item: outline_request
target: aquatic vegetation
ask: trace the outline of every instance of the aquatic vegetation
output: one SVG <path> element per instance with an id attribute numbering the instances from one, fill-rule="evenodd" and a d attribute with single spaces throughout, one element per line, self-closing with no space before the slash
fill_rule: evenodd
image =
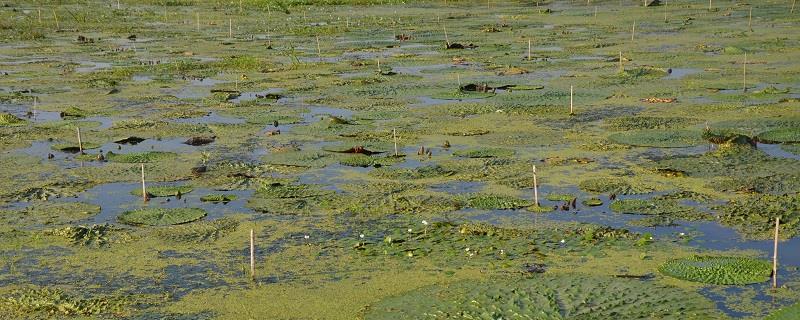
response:
<path id="1" fill-rule="evenodd" d="M 767 261 L 743 257 L 690 256 L 686 258 L 670 260 L 658 268 L 660 272 L 679 279 L 710 284 L 731 285 L 739 285 L 764 282 L 770 279 L 772 273 L 771 264 Z"/>
<path id="2" fill-rule="evenodd" d="M 528 279 L 494 279 L 490 282 L 476 281 L 457 282 L 446 286 L 432 286 L 423 288 L 398 297 L 388 298 L 370 307 L 364 319 L 406 319 L 427 317 L 434 318 L 483 318 L 489 315 L 493 318 L 512 319 L 572 319 L 639 318 L 680 319 L 693 318 L 714 319 L 722 317 L 715 309 L 712 303 L 696 293 L 680 289 L 662 286 L 636 280 L 605 277 L 592 277 L 570 274 L 555 276 L 540 276 Z"/>
<path id="3" fill-rule="evenodd" d="M 603 202 L 601 199 L 597 198 L 590 198 L 582 201 L 581 203 L 586 206 L 600 206 L 604 203 Z"/>
<path id="4" fill-rule="evenodd" d="M 41 317 L 45 318 L 69 316 L 85 316 L 118 314 L 127 310 L 131 302 L 124 298 L 114 297 L 101 297 L 86 299 L 82 299 L 71 296 L 59 289 L 39 288 L 32 288 L 28 289 L 22 289 L 14 291 L 0 303 L 0 310 L 5 310 L 4 314 L 12 316 L 27 317 Z"/>
<path id="5" fill-rule="evenodd" d="M 656 129 L 650 130 L 627 131 L 613 134 L 608 137 L 609 140 L 617 143 L 640 147 L 676 148 L 689 147 L 700 144 L 700 135 L 696 132 L 684 130 L 667 130 Z"/>
<path id="6" fill-rule="evenodd" d="M 677 219 L 694 220 L 700 220 L 709 218 L 710 216 L 701 212 L 693 207 L 680 204 L 677 200 L 657 199 L 644 200 L 642 199 L 626 199 L 622 200 L 617 200 L 611 203 L 609 207 L 612 211 L 619 213 L 628 214 L 662 215 Z"/>
<path id="7" fill-rule="evenodd" d="M 775 217 L 781 217 L 781 230 L 780 235 L 786 239 L 798 235 L 800 223 L 800 194 L 789 194 L 785 195 L 763 195 L 753 196 L 741 199 L 731 200 L 728 204 L 718 207 L 720 223 L 731 226 L 747 237 L 758 239 L 768 239 L 772 237 L 774 231 Z"/>
<path id="8" fill-rule="evenodd" d="M 757 137 L 760 142 L 769 143 L 800 143 L 800 127 L 796 128 L 788 128 L 772 130 L 760 133 Z"/>
<path id="9" fill-rule="evenodd" d="M 25 120 L 21 119 L 16 116 L 12 114 L 6 113 L 0 113 L 0 126 L 17 126 L 26 124 Z"/>
<path id="10" fill-rule="evenodd" d="M 322 190 L 317 185 L 301 184 L 284 184 L 275 182 L 263 185 L 256 190 L 256 196 L 264 198 L 282 199 L 297 198 L 308 198 L 326 195 L 331 193 L 331 191 Z"/>
<path id="11" fill-rule="evenodd" d="M 90 150 L 99 148 L 100 146 L 99 144 L 88 142 L 82 142 L 80 147 L 75 141 L 74 143 L 70 142 L 64 143 L 56 143 L 51 145 L 51 149 L 70 153 L 79 153 L 81 146 L 83 150 Z"/>
<path id="12" fill-rule="evenodd" d="M 108 224 L 100 225 L 95 224 L 90 226 L 79 226 L 73 227 L 71 226 L 59 229 L 53 230 L 49 233 L 66 238 L 75 245 L 86 246 L 92 246 L 97 247 L 107 245 L 110 243 L 109 234 L 114 228 Z"/>
<path id="13" fill-rule="evenodd" d="M 371 176 L 390 179 L 421 179 L 451 176 L 456 172 L 446 169 L 440 165 L 429 165 L 412 169 L 404 168 L 379 168 L 372 171 L 368 174 Z"/>
<path id="14" fill-rule="evenodd" d="M 224 203 L 236 200 L 238 198 L 236 195 L 230 194 L 209 194 L 201 197 L 200 200 L 206 202 L 222 202 Z"/>
<path id="15" fill-rule="evenodd" d="M 784 307 L 772 313 L 764 319 L 766 320 L 790 320 L 795 319 L 800 312 L 800 303 L 796 303 L 790 306 Z"/>
<path id="16" fill-rule="evenodd" d="M 190 186 L 147 186 L 146 191 L 149 197 L 169 197 L 182 195 L 193 191 L 193 188 Z M 140 196 L 142 193 L 141 189 L 133 189 L 130 193 L 134 195 Z"/>
<path id="17" fill-rule="evenodd" d="M 491 194 L 479 194 L 468 198 L 466 202 L 467 206 L 476 209 L 495 209 L 499 210 L 516 209 L 527 207 L 532 205 L 531 201 L 510 196 Z"/>
<path id="18" fill-rule="evenodd" d="M 239 225 L 239 221 L 229 218 L 222 218 L 211 221 L 204 221 L 188 224 L 177 225 L 159 229 L 155 231 L 156 236 L 166 241 L 190 243 L 201 243 L 214 241 L 236 230 Z"/>
<path id="19" fill-rule="evenodd" d="M 642 185 L 632 184 L 620 178 L 597 178 L 595 179 L 589 179 L 581 181 L 579 185 L 580 189 L 588 192 L 599 193 L 607 193 L 627 195 L 644 194 L 652 192 L 653 189 Z"/>
<path id="20" fill-rule="evenodd" d="M 571 194 L 566 194 L 550 193 L 545 196 L 545 199 L 552 201 L 563 201 L 570 202 L 574 200 L 576 200 L 576 196 Z"/>
<path id="21" fill-rule="evenodd" d="M 704 130 L 702 135 L 703 139 L 715 144 L 722 144 L 729 145 L 733 144 L 744 145 L 754 145 L 754 142 L 752 138 L 735 130 L 729 129 L 712 129 L 708 130 Z"/>
<path id="22" fill-rule="evenodd" d="M 478 148 L 476 149 L 458 150 L 453 153 L 453 155 L 461 157 L 470 158 L 485 158 L 504 157 L 508 157 L 513 156 L 514 152 L 513 150 L 496 148 Z"/>
<path id="23" fill-rule="evenodd" d="M 353 155 L 340 159 L 339 163 L 346 166 L 359 167 L 379 167 L 391 165 L 401 162 L 403 158 L 395 157 L 375 157 L 364 155 Z"/>
<path id="24" fill-rule="evenodd" d="M 7 209 L 0 209 L 0 222 L 10 225 L 27 226 L 62 225 L 75 222 L 97 215 L 101 210 L 100 206 L 81 202 L 34 201 L 28 206 L 17 210 Z"/>
<path id="25" fill-rule="evenodd" d="M 800 161 L 791 159 L 771 157 L 761 151 L 748 146 L 729 146 L 699 155 L 680 156 L 664 159 L 656 162 L 654 167 L 660 169 L 669 169 L 684 172 L 691 177 L 725 177 L 732 178 L 769 176 L 779 174 L 795 174 L 800 171 Z"/>
<path id="26" fill-rule="evenodd" d="M 146 208 L 123 212 L 118 218 L 119 221 L 126 224 L 135 225 L 158 226 L 164 226 L 188 223 L 201 219 L 207 215 L 206 210 L 195 208 L 177 208 L 173 209 L 159 208 Z"/>
<path id="27" fill-rule="evenodd" d="M 610 119 L 606 121 L 608 127 L 615 130 L 623 130 L 654 129 L 670 129 L 681 128 L 700 123 L 700 120 L 692 118 L 680 117 L 663 117 L 641 116 L 628 116 L 618 118 Z"/>
<path id="28" fill-rule="evenodd" d="M 105 159 L 112 162 L 127 163 L 150 163 L 169 160 L 177 157 L 177 154 L 172 152 L 153 151 L 145 152 L 137 152 L 122 154 L 118 154 L 110 151 L 105 154 Z"/>

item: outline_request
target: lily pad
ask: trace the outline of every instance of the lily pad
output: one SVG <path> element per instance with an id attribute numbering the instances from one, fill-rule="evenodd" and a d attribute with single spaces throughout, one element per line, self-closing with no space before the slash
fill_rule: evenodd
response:
<path id="1" fill-rule="evenodd" d="M 665 274 L 679 279 L 710 284 L 727 285 L 740 285 L 764 282 L 769 280 L 772 272 L 770 263 L 768 261 L 743 257 L 723 257 L 701 256 L 692 256 L 687 258 L 670 260 L 659 267 L 659 271 Z"/>
<path id="2" fill-rule="evenodd" d="M 106 160 L 114 162 L 125 163 L 149 163 L 162 161 L 171 159 L 176 157 L 177 153 L 156 151 L 144 152 L 136 152 L 124 154 L 117 154 L 109 151 L 105 156 Z"/>
<path id="3" fill-rule="evenodd" d="M 176 196 L 179 194 L 186 194 L 192 191 L 194 189 L 189 186 L 153 186 L 151 187 L 146 187 L 147 194 L 151 197 L 167 197 Z M 141 189 L 135 189 L 131 191 L 131 194 L 136 195 L 141 195 Z"/>
<path id="4" fill-rule="evenodd" d="M 800 126 L 795 128 L 787 128 L 772 130 L 760 133 L 758 136 L 758 140 L 761 142 L 770 143 L 796 143 L 800 142 Z"/>
<path id="5" fill-rule="evenodd" d="M 472 158 L 482 158 L 505 157 L 509 157 L 515 154 L 513 150 L 497 148 L 478 148 L 474 149 L 459 150 L 454 152 L 453 155 L 461 157 Z"/>
<path id="6" fill-rule="evenodd" d="M 211 194 L 200 197 L 202 198 L 199 199 L 204 202 L 228 202 L 236 200 L 238 198 L 236 195 L 230 194 Z"/>
<path id="7" fill-rule="evenodd" d="M 691 147 L 701 144 L 700 136 L 697 132 L 682 130 L 664 130 L 656 129 L 652 130 L 626 131 L 614 134 L 608 137 L 611 141 L 622 144 L 641 147 L 674 148 Z"/>
<path id="8" fill-rule="evenodd" d="M 12 114 L 6 113 L 0 113 L 0 126 L 16 126 L 23 125 L 27 122 L 26 121 Z"/>
<path id="9" fill-rule="evenodd" d="M 162 226 L 174 225 L 192 222 L 201 219 L 207 215 L 205 210 L 197 208 L 177 208 L 173 209 L 157 208 L 146 208 L 136 210 L 123 212 L 118 218 L 119 221 L 126 224 L 135 225 Z"/>

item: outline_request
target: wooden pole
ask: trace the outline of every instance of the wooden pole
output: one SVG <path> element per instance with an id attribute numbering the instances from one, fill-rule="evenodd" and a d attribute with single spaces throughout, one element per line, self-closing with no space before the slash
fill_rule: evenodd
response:
<path id="1" fill-rule="evenodd" d="M 780 221 L 780 217 L 776 217 L 775 226 L 774 246 L 773 263 L 773 288 L 777 288 L 777 269 L 778 249 L 779 229 Z"/>
<path id="2" fill-rule="evenodd" d="M 317 34 L 316 38 L 316 42 L 318 54 L 318 59 L 321 63 L 322 62 L 321 53 L 321 51 L 319 37 Z"/>
<path id="3" fill-rule="evenodd" d="M 200 29 L 200 17 L 199 12 L 196 12 L 196 29 L 199 33 Z"/>
<path id="4" fill-rule="evenodd" d="M 85 153 L 83 151 L 82 145 L 82 141 L 81 132 L 79 127 L 77 127 L 77 135 L 78 141 L 79 153 L 81 154 Z"/>
<path id="5" fill-rule="evenodd" d="M 37 8 L 38 19 L 38 23 L 40 24 L 42 23 L 41 16 L 41 8 Z"/>
<path id="6" fill-rule="evenodd" d="M 791 13 L 793 14 L 796 2 L 796 0 L 793 0 L 792 5 L 790 12 Z"/>
<path id="7" fill-rule="evenodd" d="M 393 129 L 393 135 L 394 147 L 394 151 L 395 157 L 398 157 L 399 155 L 398 151 L 397 142 L 396 129 Z"/>
<path id="8" fill-rule="evenodd" d="M 450 45 L 449 40 L 447 35 L 446 26 L 443 24 L 442 24 L 444 35 L 446 43 L 446 46 L 449 47 Z"/>
<path id="9" fill-rule="evenodd" d="M 747 54 L 745 51 L 744 55 L 743 72 L 743 92 L 747 92 L 746 76 L 747 72 L 746 65 L 747 67 Z"/>
<path id="10" fill-rule="evenodd" d="M 32 113 L 32 117 L 35 122 L 36 119 L 36 112 L 38 104 L 38 97 L 34 96 L 33 107 Z"/>
<path id="11" fill-rule="evenodd" d="M 528 43 L 528 61 L 531 61 L 532 59 L 532 42 L 529 38 Z"/>
<path id="12" fill-rule="evenodd" d="M 56 25 L 56 30 L 60 30 L 60 26 L 57 14 L 55 10 L 55 8 L 52 9 L 52 10 Z"/>
<path id="13" fill-rule="evenodd" d="M 621 50 L 619 53 L 619 72 L 623 72 L 624 71 L 623 64 L 623 58 Z"/>
<path id="14" fill-rule="evenodd" d="M 749 12 L 748 27 L 750 32 L 753 32 L 752 25 L 752 8 L 753 7 L 749 8 Z"/>
<path id="15" fill-rule="evenodd" d="M 664 22 L 667 23 L 668 21 L 667 3 L 667 0 L 665 0 L 664 3 Z"/>
<path id="16" fill-rule="evenodd" d="M 117 0 L 117 8 L 119 11 L 120 7 L 121 9 L 120 0 Z"/>
<path id="17" fill-rule="evenodd" d="M 573 86 L 570 86 L 570 115 L 574 115 L 573 102 Z"/>
<path id="18" fill-rule="evenodd" d="M 709 11 L 712 10 L 712 0 L 709 0 L 709 5 L 708 9 Z"/>
<path id="19" fill-rule="evenodd" d="M 229 38 L 233 38 L 232 33 L 232 19 L 229 19 Z"/>
<path id="20" fill-rule="evenodd" d="M 634 41 L 635 33 L 636 22 L 634 19 L 633 24 L 631 37 L 631 41 Z"/>
<path id="21" fill-rule="evenodd" d="M 143 201 L 146 202 L 150 199 L 149 198 L 146 191 L 145 178 L 144 164 L 141 164 L 141 177 L 142 189 L 142 193 Z"/>
<path id="22" fill-rule="evenodd" d="M 254 231 L 252 228 L 250 231 L 250 267 L 251 279 L 255 279 L 255 242 Z"/>
<path id="23" fill-rule="evenodd" d="M 533 173 L 534 193 L 534 198 L 535 204 L 538 208 L 539 204 L 538 189 L 538 187 L 536 171 L 536 167 L 534 164 L 532 168 L 533 169 Z"/>

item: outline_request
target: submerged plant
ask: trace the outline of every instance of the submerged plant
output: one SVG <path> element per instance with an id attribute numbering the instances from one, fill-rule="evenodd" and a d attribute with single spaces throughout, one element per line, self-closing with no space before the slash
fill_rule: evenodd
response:
<path id="1" fill-rule="evenodd" d="M 724 257 L 702 256 L 690 256 L 692 257 L 671 260 L 660 266 L 659 271 L 667 275 L 680 279 L 711 284 L 728 285 L 739 285 L 763 282 L 769 280 L 772 273 L 771 264 L 767 261 L 743 257 Z"/>

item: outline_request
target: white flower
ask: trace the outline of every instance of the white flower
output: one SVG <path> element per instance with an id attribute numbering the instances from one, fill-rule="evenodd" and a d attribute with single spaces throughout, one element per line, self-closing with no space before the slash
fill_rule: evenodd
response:
<path id="1" fill-rule="evenodd" d="M 310 238 L 309 235 L 304 235 L 304 239 L 309 239 Z"/>
<path id="2" fill-rule="evenodd" d="M 559 241 L 561 242 L 559 243 L 563 243 L 562 244 L 566 242 L 565 239 L 563 239 Z"/>
<path id="3" fill-rule="evenodd" d="M 359 237 L 363 239 L 365 236 L 364 234 L 360 234 Z"/>
<path id="4" fill-rule="evenodd" d="M 412 229 L 410 228 L 406 231 L 410 233 L 411 231 L 412 233 Z"/>
<path id="5" fill-rule="evenodd" d="M 653 240 L 653 237 L 651 236 L 647 239 L 652 240 Z"/>
<path id="6" fill-rule="evenodd" d="M 685 236 L 685 234 L 686 233 L 682 232 L 678 234 L 681 236 Z"/>
<path id="7" fill-rule="evenodd" d="M 468 247 L 464 249 L 466 250 L 464 251 L 469 252 L 470 250 L 470 248 Z"/>
<path id="8" fill-rule="evenodd" d="M 505 253 L 503 249 L 501 249 L 500 252 L 501 255 L 504 255 Z"/>
<path id="9" fill-rule="evenodd" d="M 424 225 L 428 225 L 428 222 L 426 220 L 422 220 L 422 224 Z"/>

